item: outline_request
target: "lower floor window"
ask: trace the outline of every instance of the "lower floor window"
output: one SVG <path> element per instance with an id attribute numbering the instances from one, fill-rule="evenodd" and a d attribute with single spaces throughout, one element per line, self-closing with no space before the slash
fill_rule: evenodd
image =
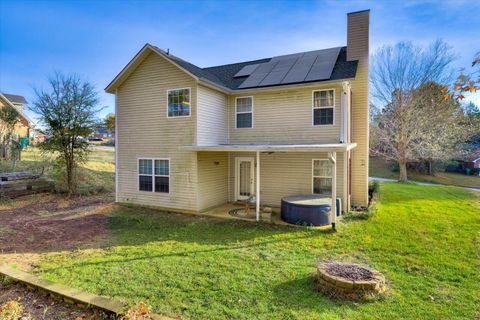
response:
<path id="1" fill-rule="evenodd" d="M 138 162 L 139 188 L 140 191 L 144 191 L 165 193 L 169 193 L 170 185 L 170 161 L 167 159 L 139 159 Z"/>
<path id="2" fill-rule="evenodd" d="M 312 189 L 313 194 L 321 194 L 330 195 L 332 186 L 332 167 L 330 161 L 326 159 L 314 159 L 313 162 L 312 174 L 313 180 L 312 185 L 313 183 L 313 191 Z"/>

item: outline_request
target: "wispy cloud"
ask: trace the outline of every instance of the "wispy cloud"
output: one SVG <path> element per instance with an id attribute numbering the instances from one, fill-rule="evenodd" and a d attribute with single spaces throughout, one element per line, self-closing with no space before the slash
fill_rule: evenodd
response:
<path id="1" fill-rule="evenodd" d="M 0 1 L 0 89 L 24 95 L 32 100 L 32 87 L 45 85 L 47 75 L 55 70 L 78 73 L 95 83 L 99 90 L 103 89 L 109 82 L 146 42 L 150 42 L 200 66 L 208 66 L 260 58 L 301 51 L 337 46 L 346 44 L 346 12 L 371 8 L 371 45 L 372 51 L 383 45 L 403 41 L 426 44 L 438 38 L 442 38 L 453 46 L 458 58 L 454 65 L 456 69 L 469 65 L 475 52 L 480 50 L 478 39 L 480 2 L 472 1 L 246 1 L 129 1 L 70 1 Z M 113 96 L 102 93 L 103 104 L 111 106 L 105 113 L 113 109 Z"/>

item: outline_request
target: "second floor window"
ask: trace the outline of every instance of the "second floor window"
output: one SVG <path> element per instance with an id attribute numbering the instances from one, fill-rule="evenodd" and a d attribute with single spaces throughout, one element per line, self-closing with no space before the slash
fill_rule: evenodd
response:
<path id="1" fill-rule="evenodd" d="M 253 128 L 253 97 L 237 97 L 236 100 L 236 128 Z"/>
<path id="2" fill-rule="evenodd" d="M 167 91 L 168 101 L 167 106 L 168 110 L 168 117 L 177 117 L 190 116 L 190 108 L 191 110 L 190 104 L 191 100 L 190 88 L 183 88 L 181 89 L 175 89 Z"/>
<path id="3" fill-rule="evenodd" d="M 334 123 L 335 96 L 335 91 L 332 89 L 328 90 L 313 91 L 313 125 L 333 125 Z"/>

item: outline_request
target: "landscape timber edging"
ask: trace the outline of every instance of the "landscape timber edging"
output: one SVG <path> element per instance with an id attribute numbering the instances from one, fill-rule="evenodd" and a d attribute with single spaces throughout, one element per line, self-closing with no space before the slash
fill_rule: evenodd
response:
<path id="1" fill-rule="evenodd" d="M 46 280 L 41 279 L 35 276 L 20 270 L 14 269 L 6 265 L 0 266 L 0 275 L 10 278 L 15 282 L 19 282 L 24 284 L 28 287 L 32 287 L 36 289 L 44 291 L 59 297 L 67 303 L 72 304 L 74 303 L 80 306 L 91 306 L 104 311 L 118 315 L 120 315 L 126 311 L 128 306 L 125 304 L 115 300 L 102 296 L 95 295 L 78 289 L 69 288 L 69 287 Z M 150 314 L 151 318 L 155 320 L 174 320 L 171 318 L 155 314 Z"/>

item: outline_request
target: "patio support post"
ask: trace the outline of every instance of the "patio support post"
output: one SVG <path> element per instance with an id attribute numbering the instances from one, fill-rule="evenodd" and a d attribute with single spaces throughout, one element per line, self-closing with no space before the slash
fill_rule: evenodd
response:
<path id="1" fill-rule="evenodd" d="M 260 219 L 260 153 L 258 150 L 256 153 L 256 220 L 259 221 Z"/>
<path id="2" fill-rule="evenodd" d="M 332 222 L 332 228 L 335 232 L 336 228 L 336 172 L 336 152 L 333 152 L 329 153 L 329 158 L 332 164 L 332 202 L 331 206 Z"/>

